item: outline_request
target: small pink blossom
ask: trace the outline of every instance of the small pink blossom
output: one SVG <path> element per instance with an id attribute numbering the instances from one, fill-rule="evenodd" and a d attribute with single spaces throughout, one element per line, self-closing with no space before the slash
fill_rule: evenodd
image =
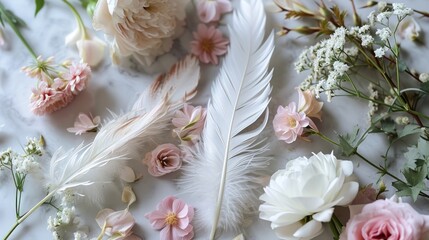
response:
<path id="1" fill-rule="evenodd" d="M 64 107 L 70 103 L 73 99 L 73 95 L 72 95 L 65 91 L 57 88 L 50 87 L 47 83 L 43 81 L 39 83 L 37 88 L 32 90 L 32 94 L 30 98 L 31 109 L 34 114 L 39 115 L 43 115 L 51 113 L 60 109 Z"/>
<path id="2" fill-rule="evenodd" d="M 305 113 L 307 117 L 314 117 L 319 119 L 320 121 L 321 117 L 321 110 L 323 106 L 323 102 L 321 102 L 317 101 L 314 95 L 310 90 L 302 91 L 302 90 L 298 88 L 299 99 L 298 102 L 298 112 L 303 112 Z"/>
<path id="3" fill-rule="evenodd" d="M 87 63 L 73 63 L 69 68 L 69 72 L 64 74 L 63 77 L 68 83 L 67 89 L 68 87 L 75 96 L 86 88 L 87 83 L 90 79 L 91 75 L 91 70 Z"/>
<path id="4" fill-rule="evenodd" d="M 232 11 L 232 6 L 230 0 L 198 0 L 197 5 L 197 9 L 198 15 L 201 21 L 205 23 L 208 23 L 214 21 L 219 21 L 220 19 L 221 14 L 226 13 Z"/>
<path id="5" fill-rule="evenodd" d="M 96 219 L 97 224 L 102 228 L 102 233 L 108 236 L 114 236 L 114 239 L 123 240 L 135 240 L 142 239 L 137 236 L 133 234 L 132 229 L 135 224 L 134 218 L 127 208 L 123 210 L 119 211 L 115 211 L 111 209 L 103 209 L 97 214 Z"/>
<path id="6" fill-rule="evenodd" d="M 283 140 L 287 143 L 291 143 L 296 141 L 297 137 L 302 135 L 304 132 L 304 128 L 309 126 L 312 128 L 317 129 L 311 119 L 307 117 L 305 113 L 301 112 L 297 112 L 296 102 L 292 102 L 286 107 L 279 106 L 277 110 L 277 114 L 275 116 L 273 121 L 273 125 L 275 133 L 279 140 Z"/>
<path id="7" fill-rule="evenodd" d="M 407 203 L 399 203 L 391 199 L 387 199 L 385 200 L 378 200 L 372 203 L 365 205 L 360 213 L 351 217 L 347 224 L 345 229 L 340 237 L 341 240 L 354 239 L 375 239 L 404 240 L 425 240 L 429 238 L 429 216 L 421 215 L 417 212 Z"/>
<path id="8" fill-rule="evenodd" d="M 191 105 L 185 103 L 183 109 L 176 111 L 174 118 L 172 119 L 172 123 L 176 128 L 173 130 L 182 141 L 189 142 L 194 142 L 199 139 L 201 133 L 204 127 L 206 115 L 206 109 L 200 106 L 195 107 Z"/>
<path id="9" fill-rule="evenodd" d="M 145 215 L 145 216 L 150 222 L 153 228 L 157 230 L 161 230 L 160 239 L 165 240 L 189 240 L 193 238 L 194 234 L 193 230 L 193 226 L 190 224 L 193 218 L 194 214 L 194 209 L 181 200 L 176 198 L 172 196 L 168 196 L 161 201 L 157 206 L 156 210 Z"/>
<path id="10" fill-rule="evenodd" d="M 96 132 L 97 128 L 100 123 L 100 118 L 101 117 L 97 116 L 94 118 L 83 113 L 79 113 L 79 114 L 75 121 L 74 125 L 75 126 L 71 128 L 67 128 L 67 131 L 71 133 L 75 133 L 77 135 L 81 135 L 82 133 L 89 132 Z"/>
<path id="11" fill-rule="evenodd" d="M 197 32 L 193 32 L 194 39 L 191 43 L 191 53 L 199 58 L 200 61 L 204 63 L 209 63 L 218 64 L 218 56 L 224 55 L 227 51 L 227 46 L 230 42 L 223 35 L 221 31 L 212 26 L 207 27 L 207 26 L 203 24 L 199 24 L 197 28 Z"/>
<path id="12" fill-rule="evenodd" d="M 182 158 L 180 149 L 174 145 L 169 143 L 167 144 L 163 144 L 158 146 L 151 152 L 147 153 L 143 161 L 148 167 L 149 173 L 153 176 L 158 177 L 177 170 L 181 167 L 182 163 Z"/>

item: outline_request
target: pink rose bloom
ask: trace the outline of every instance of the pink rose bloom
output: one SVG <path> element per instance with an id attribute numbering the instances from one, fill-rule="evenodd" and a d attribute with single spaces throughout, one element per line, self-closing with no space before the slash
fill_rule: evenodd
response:
<path id="1" fill-rule="evenodd" d="M 378 200 L 370 204 L 365 205 L 360 213 L 351 217 L 347 224 L 345 229 L 341 235 L 339 240 L 376 240 L 380 239 L 397 240 L 424 240 L 429 239 L 429 216 L 421 215 L 414 210 L 408 203 L 400 203 L 396 202 L 391 199 L 385 200 Z"/>
<path id="2" fill-rule="evenodd" d="M 89 132 L 96 132 L 97 128 L 100 123 L 100 118 L 101 117 L 97 116 L 94 118 L 83 113 L 79 113 L 79 114 L 75 121 L 74 125 L 75 126 L 71 128 L 67 128 L 67 131 L 71 133 L 75 133 L 75 135 L 81 135 L 82 133 Z"/>
<path id="3" fill-rule="evenodd" d="M 103 209 L 96 215 L 96 221 L 98 225 L 102 228 L 102 233 L 108 236 L 115 236 L 114 240 L 115 239 L 120 240 L 137 240 L 141 238 L 133 234 L 132 229 L 135 224 L 135 220 L 131 214 L 127 209 L 119 211 L 115 211 L 111 209 Z"/>
<path id="4" fill-rule="evenodd" d="M 227 50 L 227 45 L 229 44 L 229 40 L 224 37 L 221 31 L 212 26 L 207 27 L 207 26 L 203 24 L 199 24 L 197 28 L 197 32 L 193 32 L 194 39 L 191 43 L 191 53 L 199 58 L 200 61 L 204 63 L 209 63 L 218 64 L 218 56 L 226 54 Z"/>
<path id="5" fill-rule="evenodd" d="M 43 115 L 51 113 L 60 109 L 64 107 L 70 103 L 73 99 L 73 95 L 68 94 L 68 92 L 48 86 L 47 82 L 39 82 L 38 87 L 32 90 L 32 94 L 30 99 L 31 109 L 35 115 Z"/>
<path id="6" fill-rule="evenodd" d="M 181 167 L 182 163 L 182 159 L 181 152 L 179 148 L 172 144 L 163 144 L 158 146 L 151 152 L 147 153 L 143 162 L 148 166 L 148 170 L 151 175 L 156 177 L 164 175 L 168 173 L 173 172 L 177 170 Z"/>
<path id="7" fill-rule="evenodd" d="M 321 110 L 323 106 L 323 102 L 321 102 L 317 101 L 314 95 L 310 90 L 302 91 L 302 90 L 298 88 L 299 99 L 298 104 L 298 112 L 302 112 L 306 114 L 307 117 L 313 117 L 317 118 L 321 121 Z"/>
<path id="8" fill-rule="evenodd" d="M 232 6 L 230 0 L 199 0 L 197 3 L 197 9 L 198 15 L 201 21 L 205 23 L 208 23 L 214 21 L 219 21 L 220 19 L 221 14 L 226 13 L 232 11 Z"/>
<path id="9" fill-rule="evenodd" d="M 153 228 L 157 230 L 161 230 L 160 239 L 165 240 L 189 240 L 193 238 L 194 234 L 193 230 L 193 226 L 190 224 L 193 218 L 194 214 L 194 209 L 181 200 L 176 198 L 172 196 L 168 196 L 161 201 L 157 206 L 156 210 L 145 215 L 145 216 L 150 222 Z"/>
<path id="10" fill-rule="evenodd" d="M 176 112 L 174 118 L 172 119 L 172 123 L 176 128 L 173 130 L 182 141 L 190 142 L 194 142 L 199 139 L 201 133 L 204 127 L 206 115 L 206 109 L 200 106 L 195 107 L 191 105 L 185 103 L 183 109 Z"/>
<path id="11" fill-rule="evenodd" d="M 91 76 L 91 70 L 87 63 L 73 63 L 69 68 L 69 72 L 64 74 L 63 77 L 68 83 L 67 88 L 75 95 L 84 90 Z"/>
<path id="12" fill-rule="evenodd" d="M 312 120 L 307 117 L 305 113 L 301 112 L 297 112 L 296 102 L 292 102 L 286 107 L 279 106 L 277 110 L 277 114 L 275 116 L 273 121 L 273 125 L 275 133 L 279 140 L 283 140 L 287 143 L 291 143 L 296 141 L 297 137 L 303 134 L 305 128 L 309 126 L 315 129 L 317 129 Z"/>

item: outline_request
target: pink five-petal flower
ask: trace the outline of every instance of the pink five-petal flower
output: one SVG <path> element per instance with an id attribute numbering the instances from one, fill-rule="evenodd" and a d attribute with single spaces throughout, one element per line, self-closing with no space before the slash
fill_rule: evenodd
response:
<path id="1" fill-rule="evenodd" d="M 67 131 L 71 133 L 75 133 L 76 135 L 80 135 L 83 133 L 88 132 L 95 131 L 100 123 L 100 118 L 101 117 L 97 116 L 94 118 L 83 113 L 79 113 L 79 114 L 75 121 L 74 125 L 75 126 L 71 128 L 67 128 Z"/>
<path id="2" fill-rule="evenodd" d="M 194 209 L 181 200 L 176 198 L 173 196 L 168 196 L 161 201 L 157 206 L 157 209 L 151 212 L 146 214 L 145 216 L 150 222 L 153 228 L 157 230 L 161 230 L 160 239 L 165 240 L 189 240 L 193 238 L 194 234 L 193 230 L 193 226 L 190 224 L 193 218 L 194 214 Z"/>
<path id="3" fill-rule="evenodd" d="M 68 94 L 68 92 L 60 89 L 56 89 L 55 87 L 50 87 L 46 82 L 40 81 L 36 89 L 32 89 L 32 94 L 30 99 L 31 109 L 34 114 L 39 115 L 43 115 L 51 113 L 60 109 L 64 107 L 70 103 L 73 99 L 73 95 Z"/>
<path id="4" fill-rule="evenodd" d="M 401 240 L 424 240 L 429 239 L 429 216 L 425 215 L 421 215 L 417 212 L 407 203 L 396 202 L 391 199 L 384 200 L 378 200 L 372 203 L 365 205 L 360 213 L 351 217 L 340 237 L 341 240 L 360 239 L 378 239 Z"/>
<path id="5" fill-rule="evenodd" d="M 230 0 L 199 0 L 197 4 L 197 9 L 198 15 L 201 21 L 205 23 L 208 23 L 214 21 L 219 21 L 221 14 L 226 13 L 232 11 L 232 6 Z"/>
<path id="6" fill-rule="evenodd" d="M 123 210 L 119 211 L 115 211 L 111 209 L 104 209 L 100 210 L 96 217 L 96 221 L 99 226 L 103 229 L 104 233 L 109 236 L 115 236 L 115 239 L 122 240 L 141 239 L 132 233 L 132 229 L 135 224 L 134 218 L 127 208 Z"/>
<path id="7" fill-rule="evenodd" d="M 182 141 L 189 142 L 194 142 L 199 139 L 201 133 L 205 123 L 206 113 L 206 109 L 200 106 L 195 107 L 191 105 L 185 103 L 183 109 L 176 111 L 175 115 L 172 120 L 172 123 L 176 128 L 173 130 Z"/>
<path id="8" fill-rule="evenodd" d="M 73 63 L 69 68 L 69 72 L 64 74 L 63 77 L 68 83 L 67 88 L 68 89 L 75 95 L 82 91 L 86 88 L 87 83 L 90 79 L 91 75 L 91 70 L 87 63 Z"/>
<path id="9" fill-rule="evenodd" d="M 221 31 L 213 26 L 208 27 L 203 24 L 199 24 L 197 28 L 197 32 L 193 32 L 194 39 L 191 43 L 191 53 L 199 58 L 200 61 L 204 63 L 209 63 L 218 64 L 218 56 L 224 55 L 227 51 L 227 45 L 229 44 L 229 40 L 224 37 Z"/>
<path id="10" fill-rule="evenodd" d="M 153 176 L 158 177 L 177 170 L 181 167 L 182 163 L 182 157 L 181 150 L 174 145 L 169 143 L 167 144 L 162 144 L 158 146 L 151 152 L 147 153 L 143 161 L 148 167 L 148 172 Z"/>
<path id="11" fill-rule="evenodd" d="M 315 125 L 310 118 L 307 117 L 305 113 L 301 112 L 297 112 L 296 102 L 292 102 L 286 107 L 279 106 L 277 110 L 277 114 L 275 116 L 273 121 L 273 125 L 275 133 L 279 140 L 283 140 L 287 143 L 291 143 L 296 141 L 297 137 L 303 134 L 305 128 L 309 126 L 314 129 L 317 130 Z"/>

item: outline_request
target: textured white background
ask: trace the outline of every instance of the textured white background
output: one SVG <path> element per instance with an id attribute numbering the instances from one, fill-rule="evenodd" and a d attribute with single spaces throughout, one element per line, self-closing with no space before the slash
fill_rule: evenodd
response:
<path id="1" fill-rule="evenodd" d="M 94 134 L 75 136 L 67 132 L 66 128 L 72 126 L 75 118 L 79 112 L 91 113 L 106 119 L 109 115 L 107 108 L 117 113 L 127 109 L 156 74 L 165 70 L 189 48 L 190 32 L 195 28 L 197 21 L 194 8 L 189 6 L 188 28 L 181 40 L 177 42 L 171 54 L 164 56 L 151 68 L 145 70 L 112 66 L 106 52 L 106 60 L 97 68 L 93 69 L 93 78 L 87 90 L 78 96 L 68 107 L 49 116 L 39 117 L 33 115 L 28 107 L 31 88 L 35 86 L 35 80 L 29 78 L 19 71 L 21 67 L 30 63 L 31 58 L 10 28 L 6 27 L 8 47 L 0 50 L 0 123 L 5 125 L 0 131 L 0 145 L 1 151 L 10 146 L 18 150 L 25 141 L 26 136 L 38 137 L 41 133 L 46 140 L 48 156 L 61 146 L 67 149 L 74 147 L 83 141 L 90 142 Z M 33 18 L 35 6 L 32 0 L 2 1 L 9 8 L 26 21 L 28 26 L 23 32 L 37 53 L 46 57 L 53 55 L 59 60 L 70 57 L 78 58 L 76 51 L 64 47 L 64 37 L 76 27 L 75 22 L 71 13 L 61 1 L 50 0 L 36 18 Z M 275 39 L 276 49 L 271 63 L 274 69 L 272 100 L 270 105 L 271 119 L 278 105 L 286 105 L 291 101 L 297 101 L 297 95 L 294 88 L 305 78 L 305 74 L 297 75 L 294 70 L 293 63 L 304 47 L 314 43 L 314 38 L 301 37 L 293 35 Z M 144 214 L 154 209 L 157 203 L 167 195 L 175 195 L 191 203 L 192 199 L 183 195 L 177 195 L 179 191 L 174 181 L 180 174 L 179 172 L 160 178 L 152 178 L 142 164 L 135 164 L 137 170 L 143 172 L 145 178 L 132 185 L 139 201 L 130 207 L 137 223 L 134 231 L 144 239 L 159 239 L 159 233 L 151 228 Z M 333 137 L 338 132 L 350 131 L 357 124 L 365 126 L 367 121 L 366 112 L 366 102 L 359 102 L 345 98 L 334 98 L 333 103 L 324 105 L 323 122 L 316 122 L 320 130 Z M 282 168 L 288 160 L 304 155 L 309 157 L 312 152 L 331 152 L 333 147 L 313 137 L 311 144 L 301 141 L 288 145 L 273 138 L 271 123 L 265 133 L 271 143 L 273 160 L 268 172 L 272 173 L 277 169 Z M 47 217 L 56 214 L 50 208 L 42 207 L 16 229 L 11 239 L 51 239 L 50 233 L 46 228 Z M 7 230 L 14 222 L 14 189 L 9 177 L 0 172 L 0 236 L 4 235 Z M 98 236 L 99 229 L 94 220 L 96 213 L 101 209 L 99 207 L 81 200 L 78 204 L 79 215 L 82 219 L 82 225 L 87 225 L 90 237 Z M 217 73 L 217 67 L 203 65 L 198 97 L 191 102 L 205 105 L 210 94 L 210 86 Z M 276 239 L 267 222 L 260 220 L 255 216 L 252 223 L 242 230 L 247 239 Z M 422 60 L 429 52 L 427 46 L 403 42 L 410 63 L 419 71 L 427 71 L 427 64 Z M 45 191 L 39 180 L 29 177 L 23 198 L 23 211 L 37 202 L 44 196 Z M 384 153 L 385 139 L 379 135 L 371 138 L 370 144 L 363 145 L 359 150 L 370 158 L 377 159 Z M 367 184 L 378 179 L 374 171 L 359 161 L 355 161 L 356 175 L 361 183 Z M 284 24 L 283 14 L 267 12 L 267 32 Z M 120 210 L 126 207 L 120 201 L 120 195 L 106 196 L 106 202 L 101 206 Z M 429 11 L 428 0 L 411 0 L 405 1 L 408 5 Z M 429 19 L 421 19 L 423 30 L 428 31 Z M 429 212 L 424 201 L 417 205 L 422 212 Z M 220 239 L 231 239 L 235 233 L 224 233 Z M 324 234 L 317 239 L 329 239 L 328 227 Z M 232 16 L 226 15 L 222 23 L 227 24 Z M 195 239 L 207 239 L 206 235 L 197 234 Z M 82 10 L 82 15 L 89 27 L 90 21 Z M 349 1 L 338 1 L 344 6 L 348 6 Z M 367 1 L 356 0 L 358 7 Z M 232 0 L 236 7 L 239 0 Z M 165 134 L 167 140 L 169 135 Z"/>

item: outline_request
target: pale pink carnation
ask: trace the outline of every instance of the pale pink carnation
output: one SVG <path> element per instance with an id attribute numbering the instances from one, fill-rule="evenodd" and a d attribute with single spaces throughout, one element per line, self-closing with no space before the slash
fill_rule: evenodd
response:
<path id="1" fill-rule="evenodd" d="M 165 240 L 189 240 L 193 238 L 194 234 L 193 230 L 193 226 L 190 224 L 193 218 L 194 214 L 194 209 L 181 200 L 176 198 L 172 196 L 168 196 L 159 203 L 156 210 L 145 215 L 145 216 L 150 222 L 153 228 L 157 230 L 161 230 L 160 235 L 160 239 Z"/>
<path id="2" fill-rule="evenodd" d="M 342 240 L 380 239 L 397 240 L 425 240 L 429 239 L 429 216 L 421 215 L 417 212 L 407 203 L 399 203 L 390 199 L 378 200 L 372 203 L 365 205 L 360 213 L 351 217 L 347 224 L 345 229 L 339 238 Z"/>
<path id="3" fill-rule="evenodd" d="M 37 89 L 32 89 L 32 94 L 30 99 L 31 109 L 34 114 L 39 115 L 43 115 L 51 113 L 60 109 L 64 107 L 70 103 L 73 99 L 73 95 L 70 94 L 66 91 L 48 86 L 47 82 L 39 82 Z"/>
<path id="4" fill-rule="evenodd" d="M 63 75 L 64 81 L 65 79 L 68 83 L 67 88 L 75 95 L 82 91 L 86 88 L 87 83 L 90 79 L 91 75 L 91 70 L 87 63 L 73 63 L 69 68 L 69 72 L 68 72 Z"/>
<path id="5" fill-rule="evenodd" d="M 197 5 L 197 9 L 198 15 L 201 21 L 205 23 L 208 23 L 214 21 L 219 21 L 220 19 L 221 14 L 226 13 L 232 11 L 232 6 L 230 0 L 198 0 Z"/>
<path id="6" fill-rule="evenodd" d="M 143 162 L 148 166 L 148 170 L 151 175 L 156 177 L 164 175 L 168 173 L 173 172 L 177 170 L 181 167 L 182 163 L 182 156 L 181 152 L 179 148 L 172 144 L 163 144 L 158 146 L 151 152 L 147 153 Z"/>
<path id="7" fill-rule="evenodd" d="M 115 211 L 111 209 L 103 209 L 97 214 L 96 219 L 97 224 L 102 228 L 104 227 L 104 234 L 111 237 L 116 237 L 113 239 L 122 240 L 137 240 L 141 238 L 133 234 L 132 228 L 134 227 L 135 223 L 134 217 L 127 209 L 119 211 Z"/>
<path id="8" fill-rule="evenodd" d="M 313 128 L 316 128 L 312 120 L 307 117 L 305 113 L 301 112 L 297 112 L 296 102 L 292 102 L 286 107 L 279 106 L 277 110 L 277 114 L 275 116 L 273 121 L 273 125 L 275 133 L 279 140 L 283 140 L 287 143 L 291 143 L 296 141 L 297 137 L 301 136 L 303 133 L 305 128 L 309 126 Z"/>
<path id="9" fill-rule="evenodd" d="M 89 132 L 96 132 L 97 128 L 100 123 L 100 118 L 101 117 L 97 116 L 94 118 L 83 113 L 79 113 L 79 114 L 75 121 L 74 125 L 75 126 L 71 128 L 67 128 L 67 131 L 71 133 L 75 133 L 77 135 L 81 135 L 82 133 Z"/>
<path id="10" fill-rule="evenodd" d="M 218 56 L 226 54 L 227 50 L 227 45 L 229 44 L 229 40 L 224 37 L 221 31 L 212 26 L 207 27 L 207 26 L 203 24 L 199 24 L 197 28 L 197 32 L 193 32 L 194 39 L 191 43 L 191 53 L 199 58 L 200 61 L 204 63 L 209 63 L 218 64 Z"/>
<path id="11" fill-rule="evenodd" d="M 200 106 L 195 107 L 191 105 L 185 103 L 183 109 L 176 111 L 174 118 L 172 119 L 172 123 L 176 128 L 173 130 L 182 141 L 189 142 L 194 142 L 198 140 L 202 131 L 204 127 L 206 115 L 206 109 Z"/>

